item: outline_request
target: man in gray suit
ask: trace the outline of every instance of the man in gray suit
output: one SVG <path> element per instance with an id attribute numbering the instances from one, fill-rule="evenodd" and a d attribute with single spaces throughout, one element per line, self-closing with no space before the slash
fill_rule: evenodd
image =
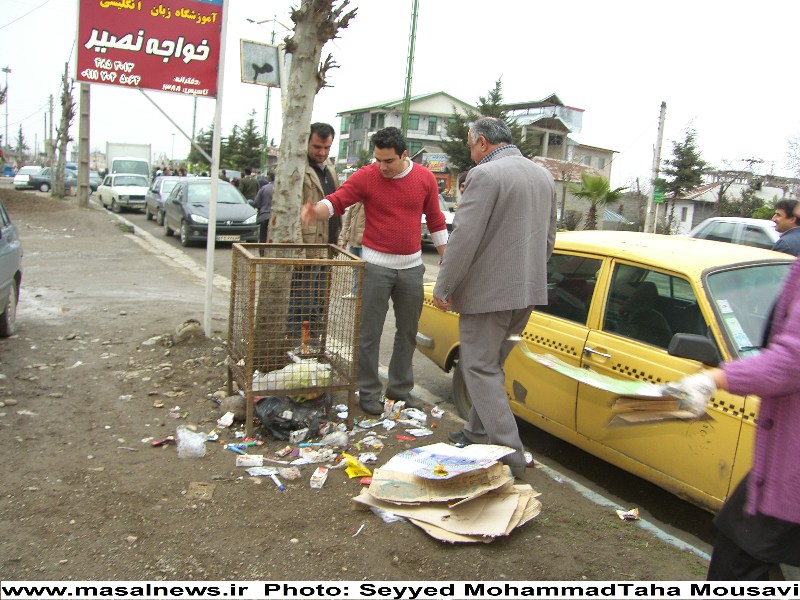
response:
<path id="1" fill-rule="evenodd" d="M 504 458 L 516 477 L 523 476 L 526 465 L 524 450 L 504 388 L 503 364 L 516 343 L 508 337 L 521 334 L 535 305 L 547 304 L 547 262 L 553 251 L 556 228 L 556 198 L 553 178 L 546 170 L 524 157 L 512 142 L 512 133 L 502 120 L 483 116 L 469 130 L 468 143 L 473 161 L 477 164 L 469 173 L 434 289 L 434 302 L 438 309 L 459 311 L 460 365 L 473 404 L 464 432 L 451 434 L 450 439 L 458 444 L 488 443 L 512 447 L 516 451 Z"/>

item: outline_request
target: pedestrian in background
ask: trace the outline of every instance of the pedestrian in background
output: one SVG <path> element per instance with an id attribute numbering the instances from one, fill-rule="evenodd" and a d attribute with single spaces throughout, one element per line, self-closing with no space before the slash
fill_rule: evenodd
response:
<path id="1" fill-rule="evenodd" d="M 477 166 L 469 171 L 459 207 L 455 214 L 452 234 L 434 286 L 434 303 L 438 309 L 459 311 L 460 369 L 473 404 L 464 431 L 449 434 L 451 441 L 463 445 L 474 443 L 498 444 L 512 448 L 516 451 L 503 459 L 517 477 L 523 475 L 527 463 L 516 423 L 505 391 L 503 366 L 515 343 L 509 337 L 522 334 L 535 305 L 547 305 L 547 262 L 553 251 L 556 231 L 556 198 L 553 178 L 546 170 L 524 157 L 513 143 L 511 131 L 501 119 L 482 117 L 469 128 L 468 141 L 471 157 Z"/>
<path id="2" fill-rule="evenodd" d="M 259 188 L 258 182 L 255 176 L 253 175 L 251 167 L 246 167 L 244 171 L 246 176 L 240 180 L 239 189 L 243 196 L 249 201 L 253 201 Z"/>
<path id="3" fill-rule="evenodd" d="M 758 354 L 725 363 L 719 368 L 705 370 L 668 385 L 696 415 L 705 414 L 708 402 L 717 390 L 726 390 L 738 395 L 756 395 L 760 397 L 759 413 L 756 422 L 754 455 L 751 470 L 738 485 L 714 520 L 718 533 L 714 544 L 707 580 L 769 580 L 771 570 L 779 564 L 800 566 L 800 423 L 800 380 L 794 372 L 800 362 L 800 261 L 794 261 L 767 325 L 762 349 Z M 793 215 L 800 220 L 800 203 L 794 203 Z"/>
<path id="4" fill-rule="evenodd" d="M 795 210 L 798 203 L 796 200 L 791 200 L 785 199 L 776 202 L 773 215 L 772 220 L 776 225 L 776 231 L 782 235 L 773 245 L 772 250 L 778 251 L 797 256 L 800 254 L 800 220 L 795 215 Z"/>
<path id="5" fill-rule="evenodd" d="M 257 221 L 260 227 L 259 232 L 259 243 L 265 243 L 268 238 L 268 232 L 271 215 L 271 210 L 274 187 L 274 180 L 275 178 L 273 173 L 269 173 L 267 177 L 267 184 L 259 189 L 254 199 L 250 204 L 258 210 Z"/>
<path id="6" fill-rule="evenodd" d="M 365 225 L 365 217 L 362 202 L 357 202 L 348 209 L 345 214 L 342 233 L 342 248 L 347 249 L 350 253 L 360 257 L 362 256 L 362 245 L 363 233 Z M 343 296 L 343 299 L 353 299 L 357 297 L 358 291 L 358 269 L 354 269 L 353 276 L 353 287 L 351 291 Z"/>
<path id="7" fill-rule="evenodd" d="M 364 413 L 376 415 L 382 413 L 384 396 L 378 372 L 381 337 L 390 300 L 393 304 L 396 328 L 385 398 L 404 402 L 411 407 L 419 407 L 420 403 L 411 396 L 414 383 L 412 360 L 416 345 L 416 334 L 423 301 L 423 276 L 425 269 L 421 256 L 421 220 L 423 212 L 439 255 L 444 255 L 448 234 L 444 215 L 440 209 L 436 179 L 431 171 L 409 159 L 405 141 L 399 129 L 387 126 L 371 137 L 375 162 L 360 169 L 350 176 L 335 193 L 327 195 L 319 202 L 308 201 L 303 208 L 303 223 L 308 224 L 342 214 L 346 208 L 360 201 L 364 205 L 365 225 L 362 242 L 362 257 L 365 261 L 358 373 L 359 403 Z"/>

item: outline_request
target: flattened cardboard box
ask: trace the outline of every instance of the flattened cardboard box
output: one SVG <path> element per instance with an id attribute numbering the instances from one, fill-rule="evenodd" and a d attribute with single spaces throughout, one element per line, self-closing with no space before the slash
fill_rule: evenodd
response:
<path id="1" fill-rule="evenodd" d="M 392 503 L 415 504 L 427 502 L 449 502 L 455 500 L 473 499 L 514 480 L 509 468 L 500 463 L 495 463 L 486 468 L 464 473 L 453 478 L 438 480 L 429 479 L 406 473 L 395 472 L 380 468 L 375 470 L 368 491 L 374 498 Z"/>

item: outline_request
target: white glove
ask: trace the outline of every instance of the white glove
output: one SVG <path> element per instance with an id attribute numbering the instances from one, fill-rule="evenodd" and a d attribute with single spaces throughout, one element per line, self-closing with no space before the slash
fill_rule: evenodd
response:
<path id="1" fill-rule="evenodd" d="M 687 376 L 677 381 L 666 384 L 665 389 L 666 393 L 680 399 L 680 406 L 698 416 L 705 414 L 707 404 L 711 397 L 717 389 L 716 385 L 712 376 L 708 371 L 702 371 L 693 375 Z"/>

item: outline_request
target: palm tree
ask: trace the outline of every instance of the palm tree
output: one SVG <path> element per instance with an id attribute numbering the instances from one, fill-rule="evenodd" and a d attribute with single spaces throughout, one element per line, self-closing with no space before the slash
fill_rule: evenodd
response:
<path id="1" fill-rule="evenodd" d="M 575 197 L 588 199 L 591 204 L 587 213 L 585 230 L 594 230 L 597 226 L 597 206 L 605 207 L 618 200 L 622 197 L 622 192 L 628 188 L 622 187 L 611 190 L 609 181 L 601 175 L 591 173 L 584 171 L 581 175 L 581 187 L 572 186 L 570 190 Z"/>

